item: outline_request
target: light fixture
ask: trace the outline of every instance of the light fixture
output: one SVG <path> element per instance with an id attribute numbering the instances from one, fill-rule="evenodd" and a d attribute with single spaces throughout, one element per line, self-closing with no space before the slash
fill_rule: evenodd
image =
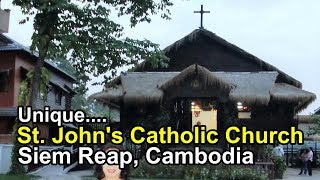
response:
<path id="1" fill-rule="evenodd" d="M 191 102 L 191 105 L 195 105 L 195 102 Z"/>
<path id="2" fill-rule="evenodd" d="M 239 109 L 243 109 L 243 106 L 242 105 L 238 105 L 237 108 Z"/>
<path id="3" fill-rule="evenodd" d="M 241 102 L 237 102 L 237 105 L 240 106 L 243 104 Z"/>

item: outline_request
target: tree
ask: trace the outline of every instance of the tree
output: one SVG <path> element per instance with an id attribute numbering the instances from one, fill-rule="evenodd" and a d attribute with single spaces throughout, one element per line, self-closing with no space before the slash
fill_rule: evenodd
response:
<path id="1" fill-rule="evenodd" d="M 317 134 L 320 135 L 320 115 L 317 115 L 315 114 L 311 116 L 312 120 L 315 124 L 315 126 L 311 127 L 310 128 L 311 132 L 310 130 L 311 134 L 309 135 L 313 135 Z"/>
<path id="2" fill-rule="evenodd" d="M 162 18 L 169 19 L 170 12 L 168 8 L 173 5 L 171 0 L 142 0 L 138 1 L 134 0 L 39 0 L 13 0 L 13 4 L 21 7 L 22 11 L 26 16 L 20 23 L 24 23 L 30 19 L 30 16 L 34 16 L 34 32 L 32 36 L 32 42 L 31 49 L 33 52 L 37 51 L 39 55 L 37 60 L 31 85 L 31 96 L 29 104 L 34 107 L 39 89 L 40 73 L 46 58 L 58 58 L 69 59 L 79 74 L 82 84 L 86 84 L 90 79 L 89 74 L 96 76 L 102 75 L 107 72 L 111 72 L 112 76 L 116 75 L 118 67 L 135 64 L 140 60 L 150 60 L 154 66 L 163 65 L 163 60 L 167 59 L 161 51 L 158 45 L 146 40 L 136 40 L 124 37 L 124 28 L 109 18 L 112 13 L 117 13 L 118 16 L 129 15 L 132 27 L 141 22 L 151 22 L 150 15 L 156 14 L 160 13 Z M 105 76 L 106 82 L 110 77 Z"/>
<path id="3" fill-rule="evenodd" d="M 151 22 L 150 15 L 152 15 L 160 13 L 162 18 L 169 19 L 170 12 L 168 8 L 173 5 L 171 0 L 138 0 L 57 0 L 13 0 L 13 4 L 20 7 L 25 17 L 20 23 L 24 23 L 34 16 L 33 26 L 34 30 L 32 37 L 31 51 L 38 54 L 38 58 L 33 73 L 26 104 L 35 107 L 41 83 L 42 70 L 45 59 L 69 59 L 72 65 L 76 70 L 80 84 L 86 84 L 90 79 L 89 74 L 96 76 L 103 75 L 108 72 L 111 72 L 112 76 L 116 75 L 118 67 L 135 64 L 140 60 L 150 60 L 154 66 L 163 65 L 167 59 L 157 45 L 147 40 L 137 40 L 124 37 L 124 28 L 119 24 L 110 19 L 111 13 L 116 13 L 120 16 L 129 15 L 132 27 L 141 22 Z M 85 86 L 79 86 L 80 94 L 84 94 L 86 90 Z M 16 154 L 19 147 L 15 145 L 13 154 Z M 15 161 L 15 156 L 12 156 L 12 162 L 16 165 Z M 104 76 L 106 81 L 112 77 Z M 13 171 L 13 173 L 19 173 L 20 171 Z M 12 169 L 16 168 L 13 165 Z"/>

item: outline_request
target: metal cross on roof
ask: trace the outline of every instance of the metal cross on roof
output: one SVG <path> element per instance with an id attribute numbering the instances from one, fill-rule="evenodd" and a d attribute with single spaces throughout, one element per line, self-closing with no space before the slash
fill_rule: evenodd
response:
<path id="1" fill-rule="evenodd" d="M 203 14 L 206 13 L 210 13 L 210 11 L 204 11 L 203 9 L 203 5 L 201 5 L 201 10 L 199 11 L 194 11 L 194 13 L 200 13 L 201 15 L 201 21 L 200 28 L 203 29 Z"/>

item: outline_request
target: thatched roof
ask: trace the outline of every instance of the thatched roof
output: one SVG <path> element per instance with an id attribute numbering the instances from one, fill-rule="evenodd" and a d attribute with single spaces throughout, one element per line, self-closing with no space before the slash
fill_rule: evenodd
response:
<path id="1" fill-rule="evenodd" d="M 306 91 L 303 90 L 287 84 L 282 83 L 278 83 L 271 89 L 270 93 L 273 100 L 278 101 L 282 101 L 290 103 L 299 103 L 298 108 L 298 110 L 300 110 L 304 109 L 312 102 L 316 99 L 316 95 L 313 93 Z"/>
<path id="2" fill-rule="evenodd" d="M 205 89 L 211 87 L 213 87 L 223 91 L 224 92 L 228 92 L 232 89 L 232 85 L 227 82 L 223 79 L 219 77 L 214 73 L 211 72 L 207 69 L 201 66 L 199 66 L 195 64 L 195 65 L 190 66 L 182 71 L 182 72 L 175 76 L 171 79 L 167 81 L 160 88 L 160 89 L 165 90 L 171 88 L 179 87 L 180 86 L 187 82 L 191 84 L 191 87 L 200 86 L 196 88 Z M 196 81 L 201 81 L 198 83 L 193 83 Z"/>
<path id="3" fill-rule="evenodd" d="M 123 88 L 122 86 L 115 86 L 117 87 L 112 87 L 105 89 L 102 93 L 100 92 L 93 94 L 89 97 L 90 100 L 94 100 L 95 99 L 101 102 L 110 103 L 114 103 L 119 104 L 121 101 L 122 97 L 124 93 Z"/>
<path id="4" fill-rule="evenodd" d="M 207 40 L 205 41 L 217 43 L 233 51 L 252 63 L 257 64 L 261 67 L 261 71 L 277 71 L 279 74 L 279 78 L 283 80 L 284 82 L 297 87 L 300 88 L 302 87 L 302 83 L 270 64 L 249 53 L 235 45 L 218 36 L 214 33 L 208 30 L 201 28 L 203 29 L 197 29 L 192 32 L 181 39 L 179 40 L 167 47 L 163 50 L 168 57 L 169 54 L 173 54 L 183 47 L 196 42 L 201 37 L 203 37 Z M 148 63 L 146 62 L 148 61 L 143 61 L 143 62 L 137 65 L 134 69 L 134 71 L 143 71 L 143 70 Z"/>
<path id="5" fill-rule="evenodd" d="M 193 31 L 193 32 L 164 49 L 165 52 L 168 53 L 173 51 L 177 51 L 178 49 L 186 44 L 196 41 L 199 36 L 206 36 L 209 40 L 220 43 L 222 45 L 233 50 L 234 51 L 258 64 L 266 71 L 276 71 L 278 72 L 280 77 L 284 78 L 288 83 L 293 85 L 297 87 L 302 87 L 302 83 L 295 79 L 291 77 L 277 68 L 268 63 L 249 53 L 235 45 L 218 36 L 212 32 L 202 28 L 203 29 L 197 29 Z"/>
<path id="6" fill-rule="evenodd" d="M 269 90 L 273 87 L 278 74 L 277 72 L 258 72 L 254 73 L 248 72 L 232 72 L 228 73 L 220 72 L 222 73 L 218 73 L 222 78 L 231 83 L 236 85 L 236 88 L 231 91 L 230 94 L 231 99 L 237 101 L 243 102 L 249 104 L 259 104 L 266 105 L 270 102 L 270 97 Z"/>
<path id="7" fill-rule="evenodd" d="M 312 116 L 310 115 L 297 115 L 296 118 L 297 119 L 299 124 L 302 124 L 300 123 L 305 124 L 310 124 L 315 123 L 315 122 Z"/>
<path id="8" fill-rule="evenodd" d="M 145 103 L 149 102 L 154 103 L 159 103 L 161 100 L 163 93 L 158 87 L 162 84 L 164 79 L 168 79 L 170 75 L 169 74 L 159 73 L 129 73 L 125 75 L 121 75 L 121 81 L 124 91 L 124 95 L 123 99 L 125 103 Z"/>
<path id="9" fill-rule="evenodd" d="M 292 102 L 298 104 L 304 103 L 305 105 L 310 103 L 315 99 L 315 95 L 311 93 L 287 84 L 280 83 L 282 84 L 275 83 L 279 72 L 210 72 L 204 67 L 193 65 L 181 72 L 131 72 L 121 76 L 119 81 L 120 85 L 115 89 L 110 89 L 108 91 L 97 94 L 95 94 L 93 98 L 103 101 L 107 100 L 115 102 L 122 100 L 126 103 L 134 104 L 139 103 L 160 103 L 163 98 L 165 90 L 170 87 L 179 86 L 181 83 L 190 81 L 190 76 L 198 69 L 198 80 L 202 82 L 201 88 L 205 90 L 210 89 L 211 85 L 215 87 L 220 86 L 226 90 L 228 90 L 230 99 L 234 101 L 240 101 L 249 104 L 259 104 L 266 105 L 271 101 L 269 100 L 280 102 Z"/>

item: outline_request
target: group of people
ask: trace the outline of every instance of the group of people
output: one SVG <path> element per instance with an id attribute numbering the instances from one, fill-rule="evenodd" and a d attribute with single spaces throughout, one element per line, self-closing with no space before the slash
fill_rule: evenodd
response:
<path id="1" fill-rule="evenodd" d="M 313 153 L 312 148 L 307 148 L 309 149 L 302 149 L 300 152 L 299 158 L 301 163 L 301 169 L 299 175 L 303 175 L 301 174 L 312 176 L 312 169 Z"/>
<path id="2" fill-rule="evenodd" d="M 312 176 L 312 163 L 314 154 L 312 149 L 311 147 L 309 148 L 300 150 L 299 157 L 301 164 L 301 169 L 299 175 L 303 175 L 301 174 Z M 271 153 L 275 156 L 279 157 L 283 157 L 284 155 L 284 151 L 282 145 L 278 143 L 276 143 L 276 145 Z"/>

